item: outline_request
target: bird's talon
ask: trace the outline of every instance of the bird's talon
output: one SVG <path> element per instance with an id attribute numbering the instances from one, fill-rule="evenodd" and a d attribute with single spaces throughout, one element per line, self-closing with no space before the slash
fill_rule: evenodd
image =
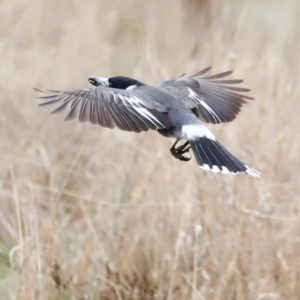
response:
<path id="1" fill-rule="evenodd" d="M 190 158 L 192 157 L 181 156 L 180 159 L 182 161 L 186 161 L 186 162 L 192 159 Z"/>
<path id="2" fill-rule="evenodd" d="M 192 158 L 184 156 L 183 154 L 189 152 L 189 151 L 191 148 L 192 147 L 184 148 L 187 146 L 187 142 L 186 144 L 176 147 L 178 148 L 172 147 L 170 150 L 171 153 L 175 158 L 180 160 L 181 161 L 188 161 Z"/>

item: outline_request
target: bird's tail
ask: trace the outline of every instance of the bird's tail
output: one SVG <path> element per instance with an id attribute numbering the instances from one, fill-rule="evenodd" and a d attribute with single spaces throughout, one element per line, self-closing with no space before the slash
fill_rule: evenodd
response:
<path id="1" fill-rule="evenodd" d="M 225 174 L 231 173 L 235 174 L 241 172 L 245 172 L 245 173 L 255 177 L 260 177 L 260 173 L 254 169 L 249 167 L 233 155 L 228 151 L 217 141 L 211 138 L 205 136 L 201 137 L 197 137 L 193 136 L 195 137 L 188 139 L 191 146 L 197 161 L 198 165 L 205 170 L 210 170 L 214 172 L 221 172 Z"/>

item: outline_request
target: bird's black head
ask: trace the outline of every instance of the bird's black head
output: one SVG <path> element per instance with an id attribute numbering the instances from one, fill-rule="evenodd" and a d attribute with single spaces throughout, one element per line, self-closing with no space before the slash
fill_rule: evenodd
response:
<path id="1" fill-rule="evenodd" d="M 113 88 L 122 89 L 127 89 L 131 87 L 133 88 L 136 86 L 140 86 L 144 85 L 144 84 L 134 79 L 128 77 L 120 76 L 115 76 L 117 77 L 112 77 L 108 79 L 109 85 L 109 87 Z"/>
<path id="2" fill-rule="evenodd" d="M 92 77 L 88 79 L 89 82 L 96 87 L 103 86 L 120 89 L 127 89 L 127 88 L 131 89 L 137 86 L 141 86 L 144 85 L 144 84 L 134 79 L 128 77 L 120 76 L 115 76 L 117 77 L 106 78 Z"/>

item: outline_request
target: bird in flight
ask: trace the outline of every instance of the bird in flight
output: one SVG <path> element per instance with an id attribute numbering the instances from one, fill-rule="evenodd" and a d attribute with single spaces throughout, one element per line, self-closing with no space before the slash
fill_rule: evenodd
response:
<path id="1" fill-rule="evenodd" d="M 217 124 L 233 121 L 240 110 L 241 106 L 252 98 L 242 94 L 251 90 L 234 86 L 244 80 L 223 79 L 233 71 L 225 72 L 210 76 L 201 76 L 210 71 L 211 66 L 191 76 L 182 75 L 178 79 L 162 81 L 158 86 L 150 86 L 132 78 L 120 76 L 108 78 L 91 77 L 87 80 L 96 88 L 72 90 L 68 91 L 57 91 L 47 90 L 53 94 L 39 97 L 46 101 L 39 106 L 59 105 L 51 114 L 67 114 L 65 121 L 69 122 L 77 119 L 82 123 L 87 122 L 109 128 L 117 127 L 122 130 L 136 132 L 157 130 L 161 135 L 177 139 L 170 149 L 171 154 L 177 159 L 184 161 L 190 160 L 185 154 L 192 148 L 198 165 L 203 169 L 226 174 L 243 172 L 254 177 L 259 177 L 260 173 L 254 169 L 249 167 L 224 148 L 216 139 L 212 132 L 202 122 Z M 188 140 L 182 145 L 177 146 L 180 139 Z"/>

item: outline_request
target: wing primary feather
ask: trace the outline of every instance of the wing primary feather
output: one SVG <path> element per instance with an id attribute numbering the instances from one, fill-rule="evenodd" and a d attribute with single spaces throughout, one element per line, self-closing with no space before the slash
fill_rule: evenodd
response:
<path id="1" fill-rule="evenodd" d="M 85 123 L 89 121 L 89 116 L 87 108 L 87 105 L 89 101 L 88 98 L 84 98 L 83 101 L 79 115 L 79 117 L 78 118 L 80 123 Z"/>
<path id="2" fill-rule="evenodd" d="M 46 93 L 48 92 L 35 88 L 32 89 L 38 92 L 45 93 Z"/>
<path id="3" fill-rule="evenodd" d="M 140 127 L 142 131 L 148 131 L 149 129 L 149 123 L 151 127 L 152 125 L 152 123 L 148 122 L 148 120 L 141 117 L 133 108 L 134 107 L 126 107 L 126 110 L 132 114 L 132 117 L 134 117 L 136 122 L 139 124 L 139 129 Z"/>
<path id="4" fill-rule="evenodd" d="M 246 103 L 246 101 L 242 99 L 245 97 L 249 97 L 241 94 L 235 93 L 231 91 L 228 91 L 224 89 L 213 89 L 209 88 L 211 89 L 207 92 L 205 94 L 206 97 L 211 97 L 215 96 L 221 98 L 223 101 L 232 103 L 232 101 L 244 103 Z M 251 97 L 248 98 L 252 99 Z"/>
<path id="5" fill-rule="evenodd" d="M 78 107 L 80 106 L 79 103 L 81 99 L 81 97 L 80 97 L 76 100 L 75 100 L 71 106 L 71 108 L 68 114 L 65 119 L 66 122 L 70 122 L 75 120 L 78 116 Z"/>
<path id="6" fill-rule="evenodd" d="M 109 127 L 105 112 L 105 106 L 106 104 L 105 99 L 101 104 L 100 101 L 97 101 L 97 109 L 99 124 L 104 127 Z M 100 91 L 96 90 L 96 97 L 99 97 L 99 92 Z M 104 95 L 104 93 L 101 94 Z"/>
<path id="7" fill-rule="evenodd" d="M 181 78 L 185 76 L 187 74 L 184 73 L 182 74 L 178 77 L 174 80 L 176 80 Z"/>
<path id="8" fill-rule="evenodd" d="M 137 110 L 135 106 L 132 106 L 130 109 L 131 112 L 139 119 L 145 123 L 148 127 L 149 128 L 153 130 L 156 130 L 157 128 L 158 127 L 154 125 L 153 122 L 149 121 L 149 118 L 146 117 L 138 111 Z"/>
<path id="9" fill-rule="evenodd" d="M 112 118 L 107 107 L 108 103 L 107 105 L 106 101 L 103 101 L 101 106 L 103 110 L 103 115 L 106 123 L 106 127 L 109 128 L 114 128 L 115 123 Z"/>
<path id="10" fill-rule="evenodd" d="M 238 97 L 242 99 L 244 98 L 250 100 L 255 100 L 253 99 L 255 98 L 244 95 L 233 92 L 230 91 L 231 95 Z M 244 103 L 246 103 L 245 101 Z"/>
<path id="11" fill-rule="evenodd" d="M 117 106 L 116 108 L 122 117 L 122 118 L 127 125 L 131 130 L 129 131 L 140 132 L 141 132 L 140 126 L 137 123 L 134 117 L 135 116 L 130 115 L 127 110 L 126 107 L 116 104 L 113 106 Z"/>
<path id="12" fill-rule="evenodd" d="M 93 125 L 97 125 L 101 122 L 99 122 L 97 106 L 97 102 L 93 99 L 92 101 L 91 99 L 91 105 L 90 116 L 90 120 Z"/>
<path id="13" fill-rule="evenodd" d="M 250 92 L 251 90 L 252 89 L 245 88 L 235 87 L 220 85 L 218 85 L 218 86 L 223 88 L 227 90 L 235 91 L 240 92 Z"/>
<path id="14" fill-rule="evenodd" d="M 147 131 L 148 129 L 143 119 L 139 117 L 134 113 L 132 111 L 131 107 L 129 107 L 121 106 L 120 109 L 122 109 L 123 114 L 127 119 L 130 123 L 132 127 L 135 132 Z"/>
<path id="15" fill-rule="evenodd" d="M 46 101 L 39 106 L 58 105 L 52 112 L 52 114 L 66 114 L 65 121 L 68 122 L 78 119 L 82 123 L 88 122 L 105 127 L 112 128 L 116 126 L 124 130 L 137 132 L 167 128 L 171 128 L 171 122 L 168 116 L 162 112 L 152 108 L 151 105 L 146 105 L 143 100 L 138 97 L 133 96 L 132 94 L 122 90 L 105 88 L 94 88 L 88 89 L 75 90 L 63 92 L 47 90 L 57 94 L 53 95 L 39 97 Z M 33 89 L 42 93 L 48 93 L 38 89 Z"/>
<path id="16" fill-rule="evenodd" d="M 74 100 L 74 96 L 72 95 L 71 95 L 65 99 L 64 100 L 62 104 L 54 110 L 51 113 L 51 114 L 56 115 L 62 114 L 68 112 L 68 110 L 71 106 L 71 101 Z"/>
<path id="17" fill-rule="evenodd" d="M 61 91 L 54 90 L 46 89 L 47 93 L 48 92 L 60 93 Z M 68 91 L 71 92 L 75 92 L 73 91 Z"/>
<path id="18" fill-rule="evenodd" d="M 38 104 L 38 106 L 50 106 L 60 102 L 62 102 L 62 98 L 58 98 L 58 100 L 56 97 L 56 99 L 42 103 Z"/>
<path id="19" fill-rule="evenodd" d="M 54 99 L 60 99 L 67 96 L 65 93 L 60 93 L 56 94 L 47 96 L 39 96 L 38 98 L 43 100 Z"/>
<path id="20" fill-rule="evenodd" d="M 122 109 L 124 113 L 127 117 L 134 125 L 135 132 L 148 131 L 149 129 L 144 121 L 133 113 L 132 114 L 131 107 L 122 107 Z"/>
<path id="21" fill-rule="evenodd" d="M 225 72 L 224 72 L 210 76 L 206 77 L 202 77 L 201 79 L 208 79 L 206 80 L 216 79 L 228 76 L 232 74 L 234 72 L 232 71 L 227 71 Z"/>
<path id="22" fill-rule="evenodd" d="M 123 116 L 120 112 L 118 108 L 115 103 L 110 103 L 110 105 L 107 105 L 107 107 L 110 112 L 110 114 L 114 120 L 118 128 L 123 129 L 121 130 L 133 131 L 131 127 Z"/>
<path id="23" fill-rule="evenodd" d="M 188 77 L 191 77 L 189 78 L 193 77 L 200 76 L 208 72 L 212 67 L 213 66 L 210 66 L 206 68 Z"/>
<path id="24" fill-rule="evenodd" d="M 228 80 L 212 80 L 211 82 L 215 84 L 237 84 L 242 83 L 245 81 L 243 80 L 238 80 L 230 79 Z"/>
<path id="25" fill-rule="evenodd" d="M 104 127 L 108 127 L 106 120 L 106 119 L 104 111 L 104 107 L 102 107 L 106 104 L 102 104 L 101 106 L 100 102 L 97 102 L 97 107 L 98 117 L 100 125 Z"/>

